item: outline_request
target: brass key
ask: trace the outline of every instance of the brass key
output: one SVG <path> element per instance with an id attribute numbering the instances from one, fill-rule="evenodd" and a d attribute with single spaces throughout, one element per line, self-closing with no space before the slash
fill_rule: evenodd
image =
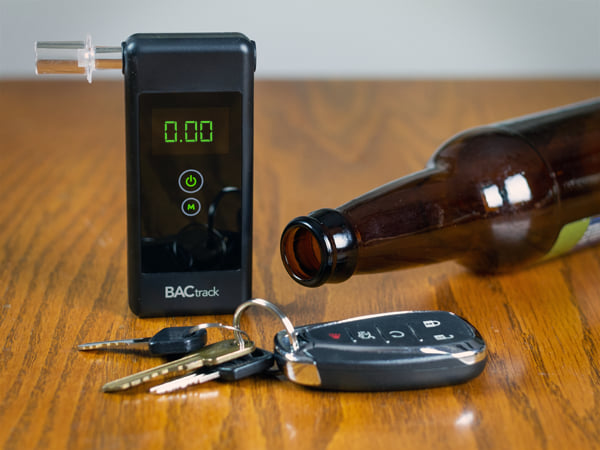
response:
<path id="1" fill-rule="evenodd" d="M 218 342 L 208 345 L 197 352 L 184 357 L 141 372 L 136 373 L 108 383 L 102 387 L 102 392 L 114 392 L 128 389 L 167 374 L 188 372 L 202 367 L 218 365 L 249 354 L 255 350 L 255 346 L 253 342 L 248 340 L 243 341 L 243 347 L 238 344 L 238 340 L 233 339 Z"/>

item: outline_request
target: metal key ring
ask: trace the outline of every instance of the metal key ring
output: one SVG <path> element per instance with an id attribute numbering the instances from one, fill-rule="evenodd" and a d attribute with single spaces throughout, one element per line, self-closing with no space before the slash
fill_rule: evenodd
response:
<path id="1" fill-rule="evenodd" d="M 292 349 L 295 351 L 299 350 L 299 344 L 294 326 L 288 317 L 274 304 L 264 299 L 256 298 L 245 302 L 238 306 L 234 313 L 233 320 L 233 328 L 237 329 L 241 331 L 239 327 L 242 313 L 249 307 L 255 305 L 266 308 L 275 314 L 282 322 L 287 332 Z M 236 332 L 236 336 L 239 344 L 242 340 L 240 333 Z M 247 334 L 242 331 L 247 337 Z"/>
<path id="2" fill-rule="evenodd" d="M 240 349 L 245 349 L 245 342 L 243 338 L 240 337 L 242 333 L 248 341 L 251 341 L 249 336 L 246 332 L 235 326 L 231 326 L 220 323 L 202 323 L 194 326 L 190 328 L 189 334 L 192 334 L 199 330 L 203 329 L 214 328 L 218 328 L 230 330 L 234 332 Z"/>

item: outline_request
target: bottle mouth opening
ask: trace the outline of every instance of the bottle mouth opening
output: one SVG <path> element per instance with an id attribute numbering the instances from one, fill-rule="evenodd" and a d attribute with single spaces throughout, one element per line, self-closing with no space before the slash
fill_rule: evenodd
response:
<path id="1" fill-rule="evenodd" d="M 355 270 L 357 257 L 357 242 L 350 225 L 346 218 L 338 211 L 330 209 L 323 209 L 312 212 L 307 216 L 297 217 L 290 222 L 283 231 L 280 244 L 281 257 L 287 272 L 296 282 L 308 287 L 318 287 L 325 283 L 338 283 L 345 280 L 351 276 Z"/>
<path id="2" fill-rule="evenodd" d="M 281 239 L 282 254 L 287 271 L 296 280 L 302 282 L 316 281 L 322 275 L 323 255 L 319 240 L 312 230 L 300 224 L 288 227 Z"/>

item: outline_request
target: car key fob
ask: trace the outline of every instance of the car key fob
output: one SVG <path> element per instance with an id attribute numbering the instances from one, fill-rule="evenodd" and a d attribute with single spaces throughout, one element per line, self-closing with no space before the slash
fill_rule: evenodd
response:
<path id="1" fill-rule="evenodd" d="M 339 321 L 296 327 L 299 350 L 293 350 L 286 331 L 279 332 L 275 337 L 275 356 L 279 366 L 290 380 L 303 385 L 330 390 L 355 391 L 380 391 L 424 388 L 462 383 L 479 375 L 485 366 L 487 355 L 485 342 L 478 331 L 469 323 L 453 313 L 441 311 L 424 311 L 420 312 L 398 312 L 365 316 Z"/>

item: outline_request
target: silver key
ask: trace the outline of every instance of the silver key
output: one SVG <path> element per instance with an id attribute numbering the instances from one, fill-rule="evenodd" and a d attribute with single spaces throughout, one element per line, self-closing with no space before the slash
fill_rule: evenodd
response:
<path id="1" fill-rule="evenodd" d="M 188 326 L 186 327 L 168 327 L 161 330 L 152 337 L 128 339 L 108 341 L 92 342 L 78 345 L 78 350 L 83 351 L 113 349 L 118 349 L 132 351 L 147 351 L 153 355 L 181 355 L 191 353 L 199 350 L 206 344 L 207 338 L 207 334 L 206 329 L 195 326 Z M 212 324 L 203 324 L 203 326 Z"/>
<path id="2" fill-rule="evenodd" d="M 102 392 L 114 392 L 128 389 L 162 376 L 172 373 L 177 373 L 188 372 L 202 367 L 218 365 L 246 355 L 255 350 L 255 346 L 253 342 L 245 339 L 242 346 L 238 345 L 238 339 L 229 339 L 231 340 L 220 341 L 202 348 L 197 352 L 150 369 L 139 372 L 105 384 L 102 388 Z"/>
<path id="3" fill-rule="evenodd" d="M 164 394 L 184 389 L 188 387 L 204 383 L 210 381 L 218 379 L 220 375 L 219 371 L 202 373 L 195 372 L 175 379 L 150 388 L 150 392 L 154 394 Z"/>

